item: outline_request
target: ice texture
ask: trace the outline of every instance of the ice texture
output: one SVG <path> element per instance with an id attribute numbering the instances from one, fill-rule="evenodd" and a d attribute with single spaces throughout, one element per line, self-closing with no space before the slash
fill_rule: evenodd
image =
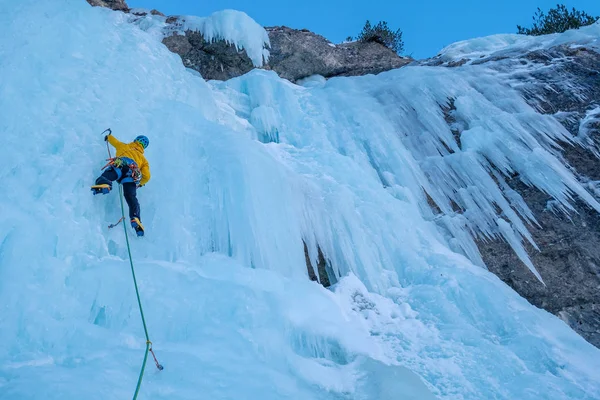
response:
<path id="1" fill-rule="evenodd" d="M 492 56 L 505 56 L 512 53 L 545 49 L 560 45 L 586 46 L 598 49 L 600 49 L 600 21 L 591 25 L 575 29 L 569 30 L 563 33 L 534 36 L 514 34 L 499 34 L 462 41 L 451 44 L 440 51 L 441 56 L 444 61 L 467 59 L 474 60 Z"/>
<path id="2" fill-rule="evenodd" d="M 207 82 L 191 72 L 150 33 L 141 30 L 122 13 L 91 7 L 81 0 L 0 0 L 0 77 L 1 182 L 0 211 L 0 399 L 127 399 L 133 394 L 145 345 L 122 229 L 106 229 L 121 217 L 117 193 L 94 198 L 88 191 L 108 155 L 100 133 L 108 126 L 124 142 L 144 133 L 152 142 L 146 153 L 153 174 L 149 184 L 138 191 L 147 236 L 132 240 L 132 251 L 149 333 L 165 370 L 159 373 L 149 361 L 139 399 L 447 399 L 596 399 L 599 392 L 600 351 L 582 339 L 557 317 L 532 306 L 483 267 L 474 240 L 505 237 L 512 246 L 531 239 L 526 226 L 535 220 L 523 201 L 503 179 L 518 173 L 524 181 L 546 191 L 566 208 L 576 194 L 594 208 L 599 206 L 557 158 L 556 139 L 574 140 L 553 117 L 538 115 L 515 92 L 481 70 L 410 67 L 374 76 L 320 80 L 304 87 L 279 79 L 274 72 L 257 70 L 228 82 Z M 314 266 L 320 250 L 327 261 L 334 286 L 328 289 L 308 280 L 304 244 Z"/>
<path id="3" fill-rule="evenodd" d="M 600 105 L 586 111 L 585 116 L 581 119 L 576 140 L 583 146 L 590 149 L 600 159 L 600 146 L 594 138 L 594 137 L 600 130 Z"/>
<path id="4" fill-rule="evenodd" d="M 270 39 L 265 29 L 245 13 L 237 10 L 224 10 L 215 12 L 207 17 L 201 17 L 186 15 L 177 16 L 176 20 L 169 24 L 166 23 L 166 17 L 146 13 L 142 17 L 132 14 L 128 19 L 161 41 L 166 36 L 175 34 L 184 35 L 186 31 L 196 31 L 202 34 L 205 41 L 210 42 L 222 40 L 231 45 L 235 46 L 237 50 L 244 50 L 252 62 L 254 66 L 259 67 L 268 61 L 269 55 Z"/>

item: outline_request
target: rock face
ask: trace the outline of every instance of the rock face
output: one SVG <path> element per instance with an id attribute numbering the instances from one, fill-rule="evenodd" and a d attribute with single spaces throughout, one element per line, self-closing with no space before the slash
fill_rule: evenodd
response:
<path id="1" fill-rule="evenodd" d="M 400 67 L 409 63 L 411 59 L 399 57 L 395 52 L 378 43 L 363 43 L 357 42 L 334 45 L 323 37 L 308 31 L 292 29 L 285 27 L 266 28 L 271 44 L 269 61 L 263 68 L 274 70 L 281 77 L 294 82 L 312 75 L 321 75 L 327 78 L 338 76 L 353 76 L 377 73 Z M 206 42 L 200 33 L 188 31 L 184 35 L 175 35 L 165 38 L 162 42 L 172 51 L 180 55 L 185 66 L 199 72 L 206 79 L 226 80 L 249 72 L 253 67 L 252 62 L 243 50 L 238 50 L 222 41 Z M 177 19 L 171 19 L 166 21 L 175 25 Z"/>
<path id="2" fill-rule="evenodd" d="M 515 178 L 510 185 L 521 194 L 533 212 L 540 226 L 530 228 L 533 237 L 540 249 L 539 253 L 529 245 L 527 249 L 534 264 L 544 280 L 546 286 L 542 285 L 529 271 L 505 242 L 496 241 L 479 244 L 483 259 L 490 270 L 534 305 L 559 316 L 590 343 L 600 347 L 600 301 L 599 297 L 600 285 L 600 216 L 596 211 L 577 203 L 575 212 L 568 219 L 563 215 L 555 214 L 547 209 L 548 196 L 536 189 L 529 188 Z"/>
<path id="3" fill-rule="evenodd" d="M 233 46 L 227 44 L 223 41 L 211 42 L 207 42 L 200 33 L 191 31 L 186 31 L 185 36 L 176 34 L 163 39 L 163 44 L 171 51 L 179 55 L 184 65 L 199 72 L 205 80 L 209 80 L 213 79 L 218 80 L 225 80 L 245 74 L 254 68 L 252 62 L 244 50 L 238 50 Z"/>
<path id="4" fill-rule="evenodd" d="M 575 203 L 575 211 L 567 215 L 552 208 L 553 203 L 549 196 L 520 182 L 517 175 L 509 184 L 524 198 L 540 225 L 529 227 L 533 237 L 540 249 L 539 253 L 530 246 L 526 249 L 547 286 L 537 281 L 506 243 L 497 241 L 478 244 L 487 267 L 533 304 L 559 316 L 592 344 L 600 348 L 600 214 L 579 202 Z M 523 54 L 477 60 L 472 63 L 484 63 L 493 70 L 507 75 L 507 82 L 521 92 L 528 103 L 542 113 L 554 115 L 577 139 L 579 143 L 562 143 L 564 160 L 578 175 L 579 180 L 587 184 L 588 190 L 600 197 L 600 133 L 600 53 L 583 47 L 573 48 L 564 45 L 544 50 L 533 51 Z"/>
<path id="5" fill-rule="evenodd" d="M 109 8 L 117 11 L 121 11 L 128 12 L 129 8 L 125 1 L 126 0 L 86 0 L 89 4 L 93 6 L 97 6 Z"/>
<path id="6" fill-rule="evenodd" d="M 321 75 L 327 78 L 338 76 L 354 76 L 377 73 L 401 67 L 413 61 L 412 59 L 400 57 L 393 51 L 378 43 L 366 43 L 356 42 L 334 45 L 323 37 L 306 30 L 297 30 L 282 26 L 266 28 L 271 45 L 269 62 L 262 68 L 273 70 L 281 77 L 294 82 L 312 75 Z M 225 80 L 245 74 L 255 67 L 244 50 L 239 50 L 223 41 L 210 42 L 205 40 L 201 33 L 187 30 L 184 35 L 175 33 L 163 39 L 163 42 L 168 49 L 180 56 L 184 65 L 199 72 L 207 80 Z M 130 10 L 124 0 L 87 0 L 89 4 L 126 12 Z M 174 27 L 180 25 L 179 17 L 172 16 L 165 19 L 165 23 Z M 151 10 L 152 15 L 165 16 L 156 10 Z M 145 13 L 135 12 L 135 16 L 144 17 Z M 168 29 L 164 30 L 176 33 L 177 29 Z"/>
<path id="7" fill-rule="evenodd" d="M 306 30 L 298 30 L 285 27 L 272 27 L 267 29 L 271 45 L 268 67 L 277 72 L 279 76 L 293 82 L 312 75 L 321 75 L 327 78 L 337 76 L 353 76 L 378 73 L 401 67 L 411 62 L 412 59 L 399 57 L 395 52 L 380 44 L 372 42 L 368 43 L 354 42 L 335 45 L 323 37 Z"/>

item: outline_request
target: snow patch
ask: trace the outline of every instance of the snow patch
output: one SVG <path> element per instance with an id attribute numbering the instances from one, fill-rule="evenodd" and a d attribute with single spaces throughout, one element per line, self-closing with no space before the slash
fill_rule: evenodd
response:
<path id="1" fill-rule="evenodd" d="M 205 40 L 209 42 L 222 40 L 231 45 L 235 46 L 237 50 L 245 50 L 255 67 L 259 67 L 268 61 L 270 42 L 267 31 L 244 12 L 233 10 L 224 10 L 213 13 L 208 17 L 189 16 L 185 15 L 170 18 L 176 18 L 172 23 L 166 23 L 167 17 L 147 13 L 141 16 L 131 14 L 128 20 L 150 34 L 156 39 L 160 41 L 165 37 L 176 34 L 185 35 L 185 31 L 196 31 L 202 34 Z"/>
<path id="2" fill-rule="evenodd" d="M 440 51 L 441 58 L 445 61 L 457 61 L 462 59 L 475 60 L 494 56 L 498 56 L 550 48 L 558 45 L 569 44 L 573 46 L 587 46 L 600 49 L 600 21 L 591 25 L 577 29 L 569 30 L 561 34 L 553 34 L 537 36 L 533 36 L 514 34 L 499 34 L 462 41 L 451 44 Z"/>
<path id="3" fill-rule="evenodd" d="M 256 67 L 259 67 L 268 61 L 270 42 L 268 34 L 264 28 L 257 23 L 244 12 L 233 10 L 224 10 L 213 13 L 208 17 L 184 16 L 179 16 L 175 28 L 169 33 L 175 33 L 184 34 L 187 30 L 200 32 L 206 40 L 210 42 L 220 40 L 224 40 L 226 43 L 234 45 L 238 50 L 243 49 Z"/>

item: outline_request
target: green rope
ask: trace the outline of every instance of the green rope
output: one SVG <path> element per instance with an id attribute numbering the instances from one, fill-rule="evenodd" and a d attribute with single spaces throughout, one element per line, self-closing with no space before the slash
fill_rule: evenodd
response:
<path id="1" fill-rule="evenodd" d="M 146 340 L 146 348 L 144 357 L 141 369 L 133 399 L 136 400 L 140 389 L 143 376 L 147 360 L 148 354 L 151 344 L 149 337 L 145 319 L 143 311 L 140 297 L 133 263 L 127 229 L 127 224 L 123 224 L 126 239 L 129 258 L 138 304 L 143 324 Z M 122 187 L 123 186 L 119 185 L 120 202 L 121 206 L 123 220 L 125 217 L 123 198 L 123 192 Z"/>
<path id="2" fill-rule="evenodd" d="M 149 343 L 147 340 L 146 347 L 146 348 L 144 357 L 143 362 L 138 380 L 135 392 L 132 400 L 136 400 L 140 389 L 143 376 L 145 370 L 145 366 L 146 366 L 149 349 Z"/>
<path id="3" fill-rule="evenodd" d="M 136 277 L 134 269 L 128 236 L 127 225 L 124 223 L 123 225 L 125 234 L 128 252 L 131 269 L 132 274 L 136 293 L 138 304 L 142 320 L 145 333 L 146 340 L 149 341 L 149 337 L 146 323 L 143 311 L 139 293 Z M 123 219 L 125 219 L 124 205 L 123 198 L 123 190 L 121 185 L 119 185 L 120 202 L 121 206 L 122 214 Z"/>
<path id="4" fill-rule="evenodd" d="M 131 270 L 135 288 L 137 300 L 143 324 L 146 340 L 146 347 L 143 361 L 135 392 L 132 400 L 136 400 L 140 390 L 149 352 L 152 353 L 156 366 L 159 370 L 163 370 L 163 366 L 160 365 L 152 349 L 152 343 L 149 338 L 147 327 L 141 301 L 133 264 L 126 223 L 123 224 Z M 124 220 L 125 216 L 122 185 L 119 183 L 119 195 L 122 214 L 122 220 Z M 109 159 L 112 158 L 108 141 L 106 143 Z M 110 135 L 111 133 L 110 129 L 108 129 L 103 132 L 104 134 L 108 130 Z"/>

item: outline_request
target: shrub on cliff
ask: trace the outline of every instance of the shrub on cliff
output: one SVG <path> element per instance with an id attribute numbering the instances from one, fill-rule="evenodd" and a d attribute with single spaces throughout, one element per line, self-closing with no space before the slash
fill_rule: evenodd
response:
<path id="1" fill-rule="evenodd" d="M 356 40 L 363 42 L 377 42 L 395 51 L 396 53 L 401 54 L 404 50 L 404 43 L 402 39 L 402 32 L 400 29 L 393 31 L 389 28 L 386 21 L 380 21 L 373 27 L 368 19 Z M 347 41 L 353 40 L 353 37 L 348 37 Z"/>
<path id="2" fill-rule="evenodd" d="M 571 29 L 577 29 L 581 27 L 595 23 L 600 18 L 591 16 L 585 12 L 579 11 L 574 8 L 570 11 L 563 4 L 557 4 L 557 8 L 551 8 L 547 14 L 539 8 L 533 17 L 534 22 L 532 28 L 525 28 L 517 24 L 518 34 L 533 35 L 535 36 L 554 33 L 561 33 Z"/>

